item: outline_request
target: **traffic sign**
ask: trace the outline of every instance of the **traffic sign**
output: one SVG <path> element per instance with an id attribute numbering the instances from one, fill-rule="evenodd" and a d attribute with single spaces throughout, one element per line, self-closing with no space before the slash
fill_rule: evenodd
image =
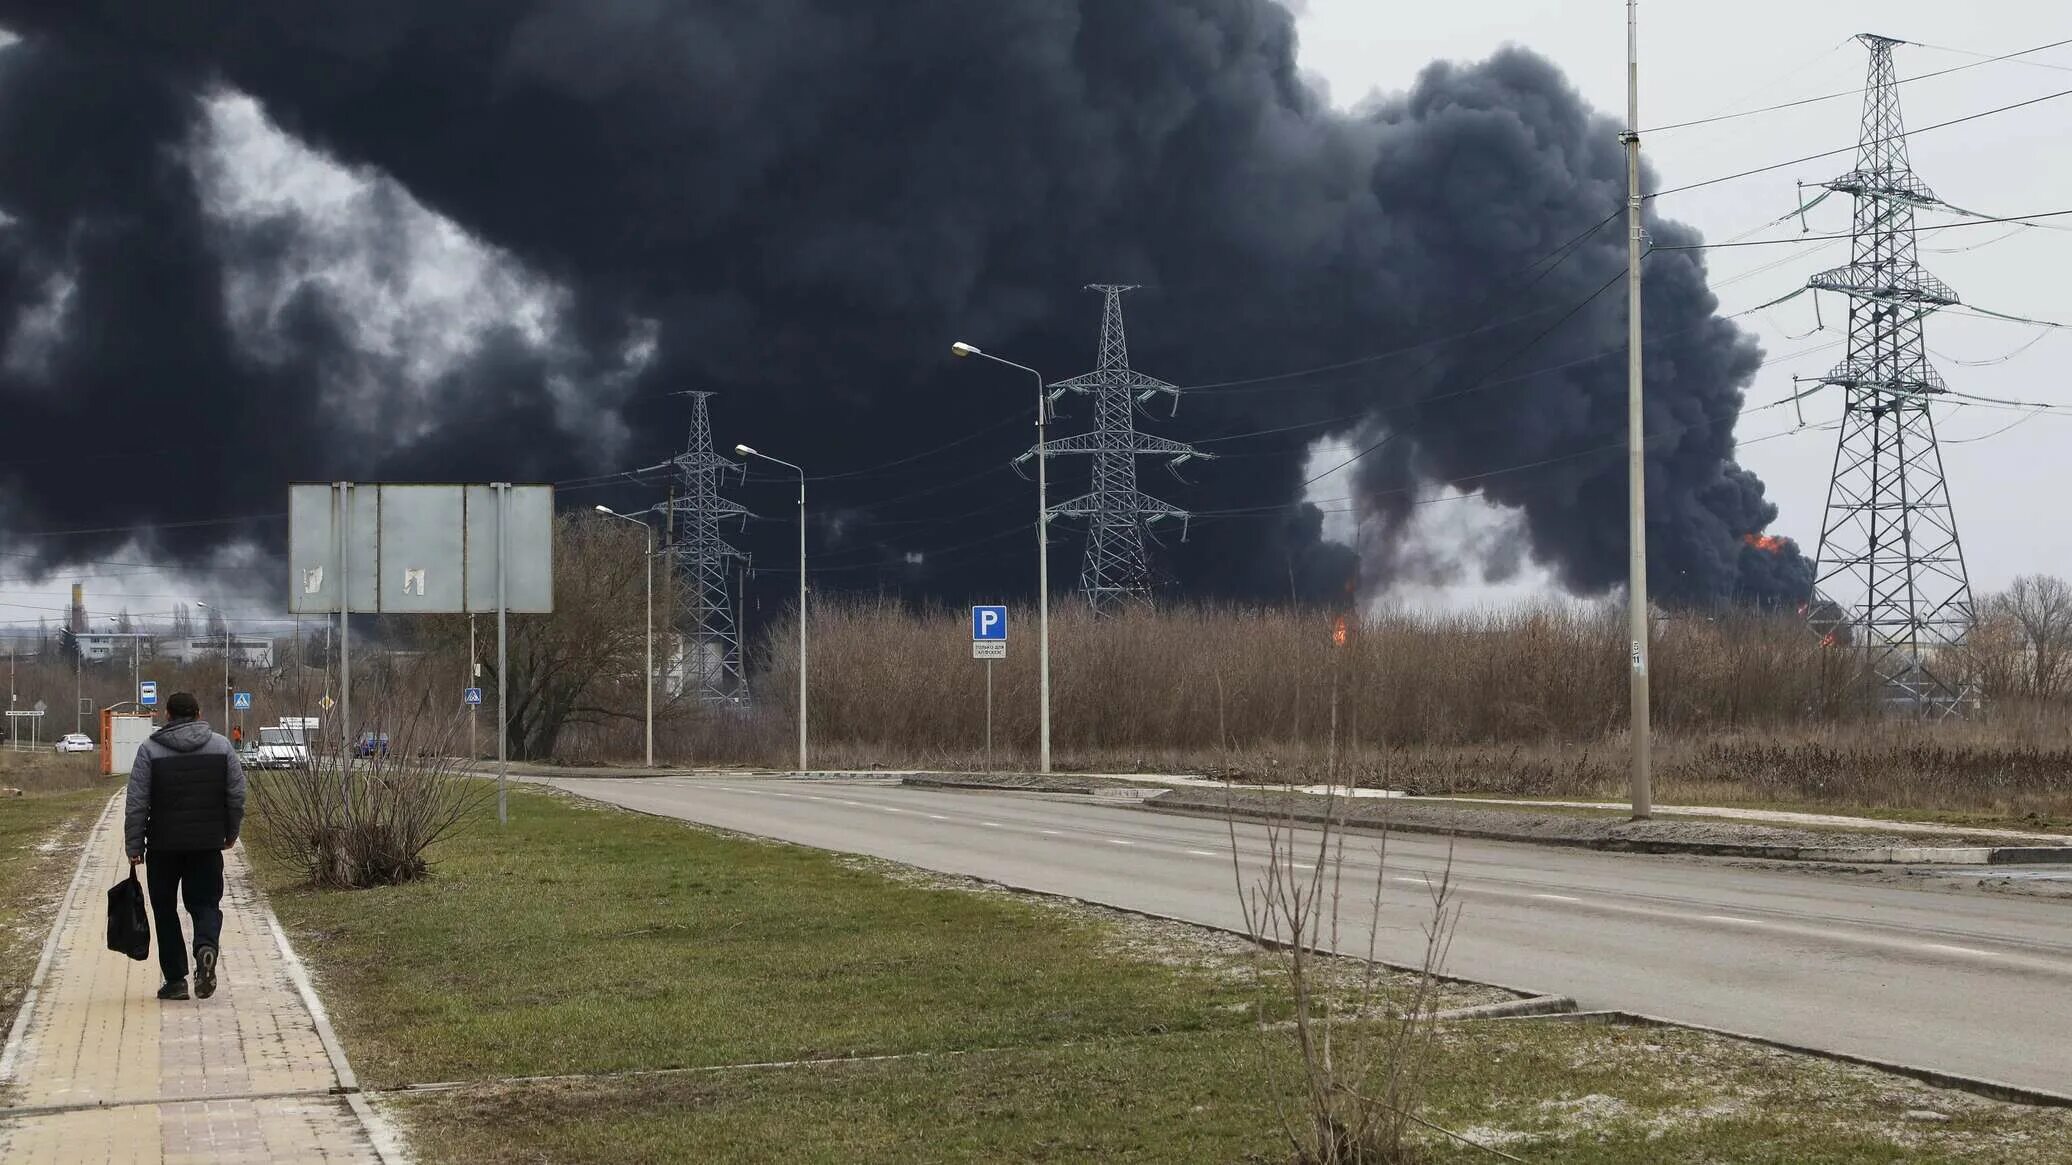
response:
<path id="1" fill-rule="evenodd" d="M 995 639 L 993 640 L 973 640 L 973 659 L 994 660 L 1006 658 L 1006 644 L 1005 640 Z"/>
<path id="2" fill-rule="evenodd" d="M 481 705 L 483 701 L 483 690 L 478 687 L 469 687 L 464 690 L 464 702 L 471 707 Z"/>
<path id="3" fill-rule="evenodd" d="M 322 710 L 328 712 L 337 702 L 328 694 L 326 694 L 319 699 L 319 705 Z"/>
<path id="4" fill-rule="evenodd" d="M 1003 606 L 973 606 L 971 610 L 972 626 L 972 637 L 974 641 L 998 641 L 1004 644 L 1008 637 L 1007 628 L 1007 608 Z"/>
<path id="5" fill-rule="evenodd" d="M 158 684 L 154 681 L 142 681 L 139 685 L 138 703 L 143 706 L 148 707 L 156 706 L 158 702 Z"/>
<path id="6" fill-rule="evenodd" d="M 251 692 L 235 692 L 233 699 L 233 706 L 235 710 L 250 710 L 253 706 L 253 698 Z"/>

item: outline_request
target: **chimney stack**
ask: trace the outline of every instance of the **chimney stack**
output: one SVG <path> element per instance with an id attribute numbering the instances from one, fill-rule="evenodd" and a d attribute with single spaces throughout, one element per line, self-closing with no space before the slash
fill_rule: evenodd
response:
<path id="1" fill-rule="evenodd" d="M 75 582 L 72 587 L 72 602 L 69 620 L 69 630 L 75 636 L 87 632 L 87 623 L 83 595 L 83 583 Z"/>

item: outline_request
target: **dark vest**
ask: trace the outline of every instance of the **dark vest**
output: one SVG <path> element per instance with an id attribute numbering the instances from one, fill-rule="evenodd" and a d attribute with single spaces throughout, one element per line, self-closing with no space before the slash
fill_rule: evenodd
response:
<path id="1" fill-rule="evenodd" d="M 228 757 L 222 754 L 197 752 L 156 757 L 150 760 L 151 788 L 146 842 L 152 850 L 162 852 L 221 850 L 228 839 Z"/>

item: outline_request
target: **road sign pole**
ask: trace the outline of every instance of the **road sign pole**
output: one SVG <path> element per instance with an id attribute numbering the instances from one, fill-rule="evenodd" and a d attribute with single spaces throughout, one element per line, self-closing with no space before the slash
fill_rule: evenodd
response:
<path id="1" fill-rule="evenodd" d="M 351 520 L 350 483 L 340 482 L 335 487 L 339 503 L 339 519 L 335 524 L 338 540 L 339 584 L 338 588 L 339 622 L 340 729 L 342 742 L 341 769 L 342 800 L 346 823 L 351 823 L 352 805 L 350 770 L 352 756 L 349 647 L 350 576 L 349 561 L 350 538 L 348 528 Z"/>
<path id="2" fill-rule="evenodd" d="M 985 747 L 986 769 L 990 774 L 993 770 L 993 660 L 989 659 L 986 661 L 986 712 Z"/>

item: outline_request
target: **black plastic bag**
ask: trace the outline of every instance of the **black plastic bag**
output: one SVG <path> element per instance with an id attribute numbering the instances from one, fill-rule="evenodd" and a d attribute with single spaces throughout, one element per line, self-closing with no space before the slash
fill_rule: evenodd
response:
<path id="1" fill-rule="evenodd" d="M 151 934 L 144 893 L 133 865 L 126 880 L 117 883 L 108 892 L 108 906 L 107 945 L 110 950 L 125 954 L 135 960 L 143 961 L 150 956 Z"/>

